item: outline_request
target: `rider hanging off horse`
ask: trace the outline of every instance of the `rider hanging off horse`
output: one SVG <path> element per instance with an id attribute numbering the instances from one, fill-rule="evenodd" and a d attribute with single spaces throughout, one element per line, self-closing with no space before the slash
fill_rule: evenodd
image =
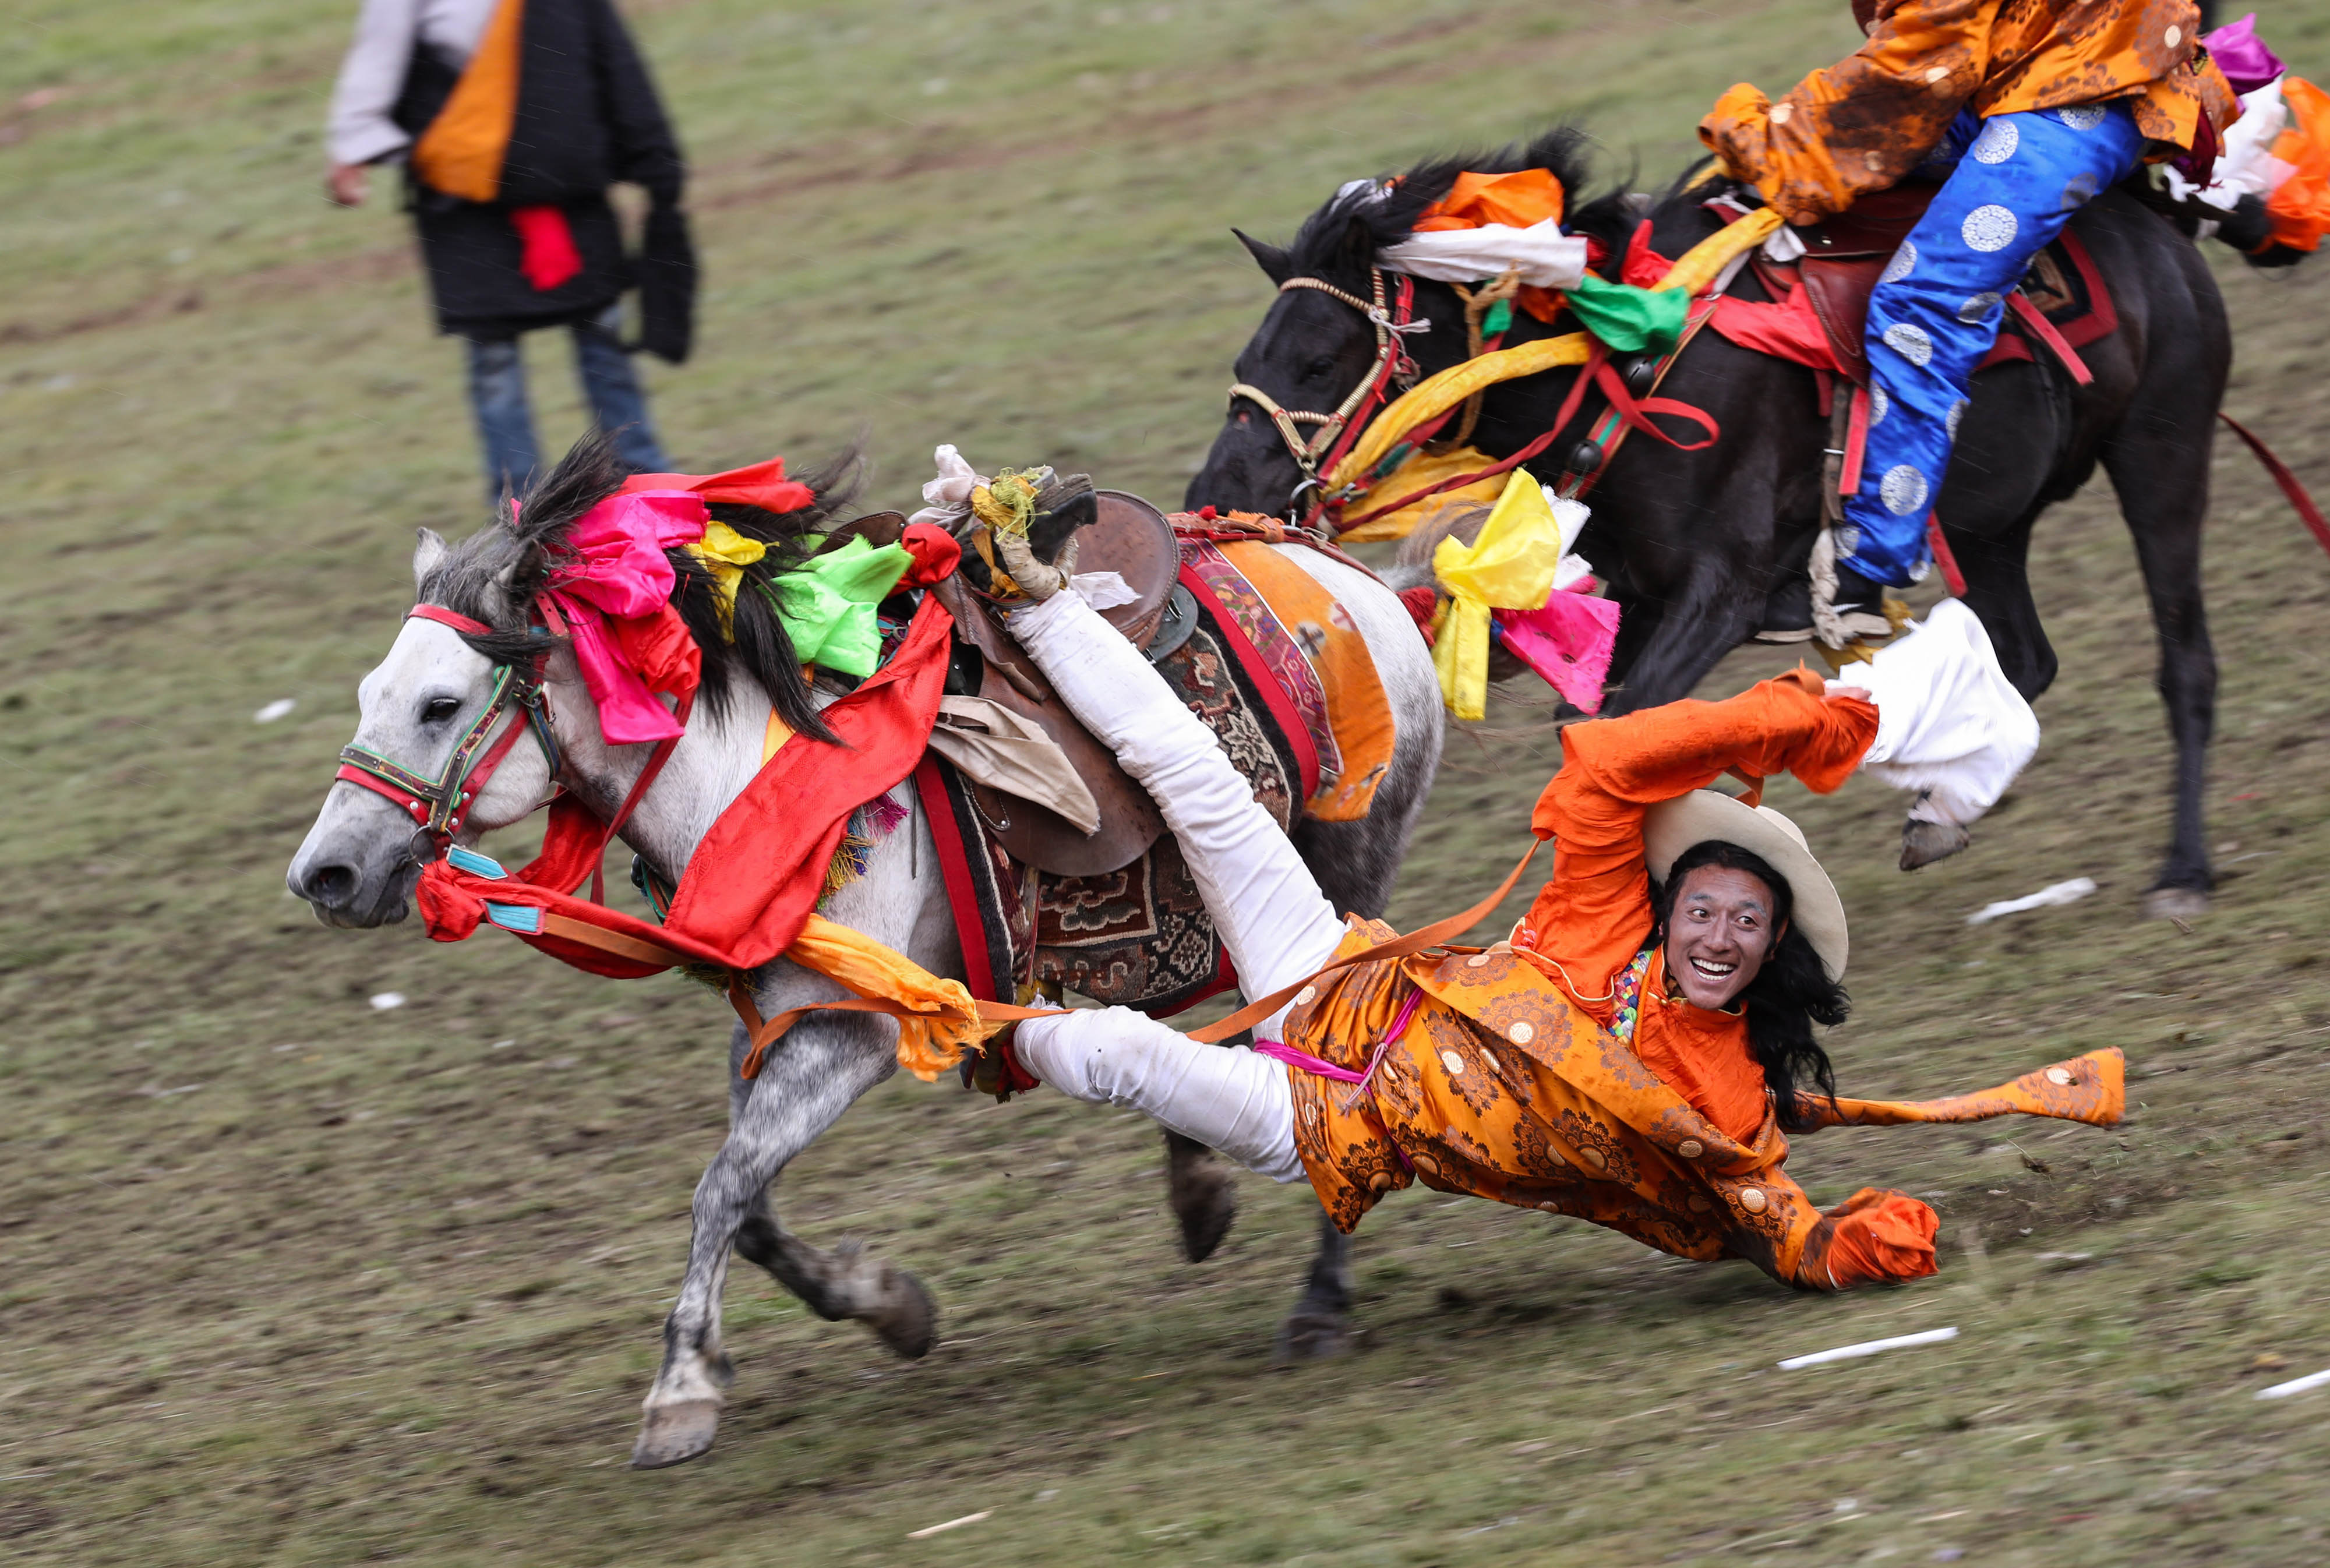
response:
<path id="1" fill-rule="evenodd" d="M 1551 879 L 1512 934 L 1483 951 L 1447 947 L 1501 897 L 1401 939 L 1374 921 L 1431 780 L 1442 709 L 1477 703 L 1489 643 L 1589 646 L 1609 621 L 1558 600 L 1577 586 L 1578 486 L 1511 472 L 1430 549 L 1439 589 L 1376 578 L 1313 532 L 1201 511 L 1177 518 L 1046 469 L 982 479 L 947 448 L 924 514 L 842 519 L 841 471 L 793 479 L 776 460 L 719 475 L 621 475 L 604 439 L 585 443 L 490 530 L 454 545 L 423 535 L 412 618 L 363 693 L 363 723 L 289 881 L 333 924 L 381 924 L 417 902 L 440 940 L 494 925 L 592 973 L 633 978 L 679 967 L 725 987 L 734 1008 L 730 1136 L 696 1190 L 694 1240 L 634 1459 L 677 1463 L 711 1444 L 727 1375 L 719 1311 L 732 1248 L 829 1318 L 858 1318 L 905 1355 L 930 1347 L 935 1309 L 911 1275 L 855 1251 L 822 1252 L 781 1228 L 768 1189 L 791 1157 L 897 1064 L 931 1077 L 977 1047 L 980 1081 L 1120 1102 L 1278 1180 L 1311 1179 L 1330 1231 L 1289 1330 L 1348 1308 L 1345 1233 L 1384 1193 L 1412 1182 L 1588 1218 L 1686 1258 L 1745 1257 L 1789 1284 L 1828 1290 L 1931 1272 L 1933 1213 L 1905 1195 L 1871 1190 L 1823 1213 L 1785 1175 L 1785 1133 L 1827 1125 L 1971 1120 L 2016 1112 L 2109 1124 L 2123 1106 L 2117 1052 L 2060 1062 L 1983 1094 L 1916 1104 L 1842 1099 L 1812 1029 L 1843 1018 L 1847 930 L 1837 894 L 1794 824 L 1757 804 L 1762 779 L 1784 770 L 1824 791 L 1860 769 L 1917 791 L 1928 825 L 1962 828 L 1995 804 L 2037 744 L 2032 644 L 1976 623 L 2000 570 L 2018 581 L 2024 532 L 1967 561 L 1970 593 L 1827 683 L 1803 670 L 1720 704 L 1669 705 L 1730 645 L 1621 647 L 1625 716 L 1571 728 L 1532 827 L 1558 843 Z M 1816 524 L 1814 486 L 1776 496 L 1771 474 L 1820 473 L 1820 428 L 1784 404 L 1812 378 L 1732 345 L 1651 398 L 1691 316 L 1776 231 L 1785 180 L 1759 199 L 1585 202 L 1561 241 L 1568 307 L 1478 290 L 1427 335 L 1424 284 L 1388 263 L 1468 241 L 1408 243 L 1459 172 L 1341 197 L 1267 269 L 1343 328 L 1359 387 L 1335 415 L 1303 411 L 1294 383 L 1240 363 L 1304 470 L 1336 483 L 1339 458 L 1392 474 L 1397 406 L 1367 419 L 1410 355 L 1488 364 L 1503 336 L 1571 371 L 1555 400 L 1592 384 L 1629 430 L 1700 402 L 1753 438 L 1661 461 L 1702 537 L 1660 539 L 1656 490 L 1613 460 L 1601 495 L 1611 574 L 1643 604 L 1658 600 L 1660 561 L 1741 580 L 1759 609 L 1785 539 L 1739 534 L 1728 561 L 1703 538 L 1709 514 Z M 2227 346 L 2191 245 L 2150 218 L 2096 235 L 2097 272 L 2169 349 L 2113 347 L 2066 414 L 1997 402 L 2046 442 L 2027 494 L 1986 504 L 2022 530 L 2067 473 L 2169 447 L 2112 441 L 2117 428 L 2214 407 Z M 1170 1011 L 1234 975 L 1247 1007 L 1197 1037 L 1116 1006 L 1062 1015 L 1028 987 L 1046 961 L 1075 967 L 1072 989 Z M 2204 496 L 2116 467 L 2158 604 Z M 2097 101 L 2000 109 L 1993 120 L 2051 114 L 2039 145 L 2175 99 L 2180 71 L 2205 123 L 2204 68 L 2186 57 Z M 1508 458 L 1530 423 L 1480 381 L 1425 412 Z M 1955 46 L 1976 59 L 1941 125 L 1996 77 L 2012 5 L 1979 7 Z M 2092 5 L 2026 27 L 2024 59 L 2065 47 L 2158 7 Z M 505 869 L 474 844 L 550 804 L 552 827 L 533 865 Z M 597 869 L 620 834 L 651 916 L 608 909 Z M 1786 100 L 1763 108 L 1760 153 L 1819 167 Z M 2008 194 L 1980 190 L 1955 232 L 1997 233 Z M 1998 386 L 2045 404 L 2060 386 L 2032 356 Z M 1155 811 L 1066 751 L 1081 733 Z M 2207 442 L 2186 432 L 2168 477 L 2205 477 Z M 1193 1259 L 1218 1242 L 1227 1214 L 1197 1225 L 1175 1199 Z M 1930 11 L 1905 4 L 1876 21 L 1872 51 Z M 1629 282 L 1594 287 L 1581 274 L 1596 242 Z M 2012 162 L 1977 128 L 1958 167 Z M 2195 598 L 2179 638 L 2207 655 Z M 1705 788 L 1728 771 L 1750 783 L 1738 799 Z M 1260 1050 L 1210 1044 L 1252 1023 Z M 1552 335 L 1583 318 L 1599 345 Z"/>

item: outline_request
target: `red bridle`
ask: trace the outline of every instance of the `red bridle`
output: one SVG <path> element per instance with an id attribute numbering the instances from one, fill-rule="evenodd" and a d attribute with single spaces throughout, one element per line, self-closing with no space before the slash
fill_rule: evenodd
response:
<path id="1" fill-rule="evenodd" d="M 530 730 L 536 735 L 554 780 L 564 763 L 544 697 L 542 666 L 555 641 L 545 629 L 534 628 L 545 645 L 525 670 L 507 662 L 494 666 L 494 684 L 485 707 L 462 732 L 442 769 L 433 777 L 354 742 L 342 749 L 336 778 L 371 790 L 393 802 L 430 835 L 440 852 L 459 833 L 470 806 L 522 734 Z M 430 619 L 471 636 L 489 633 L 495 628 L 437 604 L 415 604 L 406 618 Z M 513 703 L 525 710 L 527 723 L 508 724 L 498 738 L 488 739 Z"/>

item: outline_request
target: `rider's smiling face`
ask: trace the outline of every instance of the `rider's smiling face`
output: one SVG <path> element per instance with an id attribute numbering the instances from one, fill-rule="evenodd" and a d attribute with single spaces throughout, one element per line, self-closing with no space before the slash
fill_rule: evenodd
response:
<path id="1" fill-rule="evenodd" d="M 1672 982 L 1692 1006 L 1712 1010 L 1727 1007 L 1755 979 L 1785 930 L 1785 922 L 1774 919 L 1775 901 L 1770 888 L 1752 873 L 1719 865 L 1701 865 L 1688 872 L 1675 895 L 1668 922 L 1664 965 Z"/>

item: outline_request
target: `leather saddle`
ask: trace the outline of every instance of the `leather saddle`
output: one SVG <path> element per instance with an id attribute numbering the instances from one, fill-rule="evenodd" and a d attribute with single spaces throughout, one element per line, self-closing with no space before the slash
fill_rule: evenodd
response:
<path id="1" fill-rule="evenodd" d="M 958 641 L 976 649 L 980 671 L 976 694 L 1036 723 L 1059 745 L 1099 806 L 1100 827 L 1089 836 L 1049 809 L 973 781 L 973 801 L 997 841 L 1017 860 L 1056 875 L 1083 876 L 1116 870 L 1139 858 L 1165 831 L 1165 823 L 1145 790 L 1122 772 L 1111 751 L 1079 723 L 1034 665 L 998 624 L 987 600 L 957 573 L 933 589 L 953 616 Z M 1127 492 L 1096 491 L 1094 520 L 1077 532 L 1077 572 L 1116 571 L 1136 595 L 1131 602 L 1103 610 L 1103 617 L 1155 661 L 1178 649 L 1195 628 L 1198 606 L 1180 582 L 1179 543 L 1160 511 Z"/>
<path id="2" fill-rule="evenodd" d="M 1869 378 L 1864 337 L 1870 295 L 1888 262 L 1941 188 L 1932 184 L 1906 184 L 1856 199 L 1850 210 L 1797 232 L 1807 251 L 1798 265 L 1800 285 L 1824 332 L 1838 364 L 1856 383 L 1866 384 Z"/>
<path id="3" fill-rule="evenodd" d="M 1840 366 L 1857 384 L 1868 383 L 1865 335 L 1870 297 L 1885 267 L 1935 199 L 1939 184 L 1914 182 L 1858 198 L 1848 211 L 1796 231 L 1807 252 L 1797 264 L 1799 283 Z M 2041 252 L 2023 288 L 2045 311 L 2070 305 L 2074 294 L 2050 249 Z"/>

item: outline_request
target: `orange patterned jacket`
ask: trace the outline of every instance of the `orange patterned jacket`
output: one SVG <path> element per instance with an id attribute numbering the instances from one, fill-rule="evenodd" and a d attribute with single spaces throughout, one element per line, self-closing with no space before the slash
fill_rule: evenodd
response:
<path id="1" fill-rule="evenodd" d="M 2203 115 L 2219 132 L 2239 117 L 2240 105 L 2215 64 L 2198 48 L 2199 10 L 2193 0 L 1855 0 L 1855 15 L 1870 36 L 1861 51 L 1833 67 L 1814 72 L 1775 103 L 1748 82 L 1729 89 L 1701 124 L 1699 133 L 1729 176 L 1754 184 L 1789 222 L 1804 225 L 1844 210 L 1860 195 L 1892 186 L 1926 159 L 1961 109 L 1989 116 L 2127 99 L 2142 133 L 2162 149 L 2193 147 Z"/>
<path id="2" fill-rule="evenodd" d="M 1643 987 L 1631 1044 L 1614 1035 L 1613 972 L 1625 970 L 1653 929 L 1641 827 L 1648 806 L 1711 782 L 1735 765 L 1761 777 L 1788 770 L 1816 789 L 1836 789 L 1875 736 L 1876 710 L 1858 699 L 1823 697 L 1819 679 L 1800 672 L 1718 704 L 1683 703 L 1564 731 L 1565 764 L 1538 808 L 1539 836 L 1558 837 L 1555 874 L 1511 944 L 1356 964 L 1320 978 L 1286 1018 L 1286 1043 L 1340 1068 L 1375 1071 L 1364 1091 L 1292 1067 L 1296 1145 L 1324 1207 L 1347 1232 L 1387 1193 L 1413 1184 L 1587 1219 L 1674 1255 L 1699 1260 L 1745 1257 L 1785 1282 L 1823 1290 L 1931 1273 L 1935 1216 L 1904 1194 L 1868 1189 L 1824 1213 L 1783 1169 L 1788 1150 L 1738 1013 L 1708 1013 L 1670 996 L 1655 961 Z M 1818 1124 L 1972 1120 L 2017 1112 L 2110 1124 L 2124 1106 L 2120 1054 L 2114 1050 L 2057 1063 L 1985 1093 L 1931 1102 L 1817 1101 L 1807 1108 Z M 1389 939 L 1388 928 L 1354 925 L 1343 952 Z M 1405 1010 L 1408 1025 L 1377 1052 Z"/>

